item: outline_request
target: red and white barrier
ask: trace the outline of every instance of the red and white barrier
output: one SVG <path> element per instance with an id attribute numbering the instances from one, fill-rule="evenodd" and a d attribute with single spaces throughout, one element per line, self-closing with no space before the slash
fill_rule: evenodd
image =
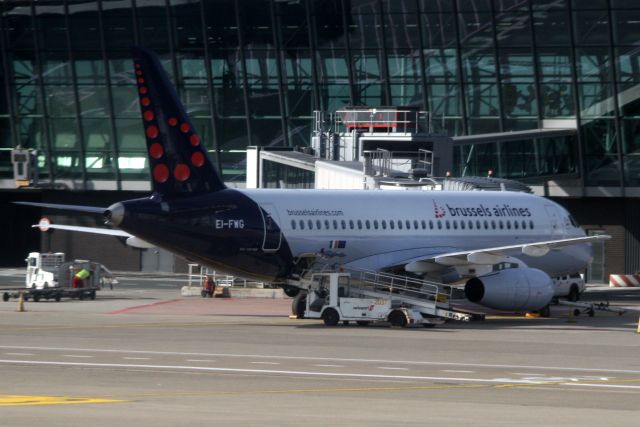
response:
<path id="1" fill-rule="evenodd" d="M 610 287 L 640 287 L 640 274 L 625 275 L 615 274 L 609 274 L 609 283 Z"/>

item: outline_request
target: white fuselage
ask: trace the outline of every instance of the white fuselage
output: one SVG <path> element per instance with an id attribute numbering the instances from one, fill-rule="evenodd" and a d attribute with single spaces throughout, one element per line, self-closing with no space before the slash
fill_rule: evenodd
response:
<path id="1" fill-rule="evenodd" d="M 575 224 L 566 210 L 548 199 L 524 193 L 479 191 L 475 192 L 449 192 L 334 190 L 275 190 L 262 189 L 242 191 L 262 206 L 278 223 L 294 257 L 312 253 L 324 253 L 335 257 L 334 262 L 360 268 L 379 270 L 414 258 L 431 257 L 446 253 L 584 236 L 584 231 Z M 591 257 L 590 244 L 579 244 L 555 249 L 540 257 L 529 257 L 517 252 L 512 255 L 531 267 L 540 269 L 552 276 L 576 272 L 585 268 Z"/>

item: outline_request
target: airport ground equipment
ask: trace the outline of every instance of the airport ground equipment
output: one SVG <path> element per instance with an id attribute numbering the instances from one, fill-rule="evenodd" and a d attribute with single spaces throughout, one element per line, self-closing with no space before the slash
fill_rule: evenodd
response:
<path id="1" fill-rule="evenodd" d="M 581 314 L 586 314 L 590 317 L 593 317 L 595 315 L 595 311 L 605 311 L 617 313 L 620 316 L 627 312 L 626 310 L 616 307 L 611 307 L 608 302 L 593 302 L 595 303 L 581 302 L 559 300 L 558 305 L 566 306 L 572 309 L 572 313 L 574 316 L 578 316 Z"/>
<path id="2" fill-rule="evenodd" d="M 32 299 L 35 303 L 42 299 L 59 301 L 63 298 L 95 299 L 97 291 L 106 286 L 112 287 L 117 282 L 112 273 L 102 264 L 86 260 L 65 261 L 65 254 L 60 252 L 54 253 L 44 253 L 32 252 L 26 257 L 27 267 L 24 288 L 6 289 L 3 294 L 3 300 L 7 301 L 12 298 L 19 298 L 22 293 L 24 300 Z M 91 273 L 82 283 L 82 287 L 73 288 L 73 276 L 83 268 Z"/>
<path id="3" fill-rule="evenodd" d="M 333 326 L 341 322 L 356 321 L 360 326 L 379 321 L 387 321 L 393 326 L 401 327 L 422 325 L 433 326 L 447 320 L 470 321 L 474 315 L 454 310 L 450 305 L 452 288 L 408 277 L 369 271 L 352 271 L 350 272 L 316 272 L 304 274 L 297 285 L 304 290 L 294 300 L 294 310 L 297 317 L 322 319 L 327 326 Z"/>
<path id="4" fill-rule="evenodd" d="M 554 298 L 558 298 L 563 297 L 572 302 L 575 302 L 579 300 L 580 296 L 585 290 L 585 282 L 582 276 L 578 272 L 573 274 L 565 275 L 552 278 L 554 286 Z"/>

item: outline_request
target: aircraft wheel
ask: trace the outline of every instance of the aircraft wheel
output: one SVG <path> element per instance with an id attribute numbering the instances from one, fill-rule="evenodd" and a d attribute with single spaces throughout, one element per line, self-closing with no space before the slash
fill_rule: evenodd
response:
<path id="1" fill-rule="evenodd" d="M 293 298 L 297 296 L 300 292 L 300 289 L 295 287 L 289 286 L 283 286 L 282 288 L 284 293 L 289 297 Z"/>
<path id="2" fill-rule="evenodd" d="M 547 305 L 538 312 L 541 317 L 550 317 L 551 313 L 550 307 L 551 306 Z"/>
<path id="3" fill-rule="evenodd" d="M 5 302 L 9 301 L 10 296 L 9 293 L 5 292 L 3 295 L 3 301 Z"/>
<path id="4" fill-rule="evenodd" d="M 407 324 L 407 319 L 405 314 L 400 310 L 394 310 L 389 314 L 388 319 L 389 323 L 394 327 L 405 327 Z"/>
<path id="5" fill-rule="evenodd" d="M 61 295 L 59 294 L 58 293 L 55 297 L 56 302 L 60 302 L 61 300 Z"/>
<path id="6" fill-rule="evenodd" d="M 371 323 L 368 321 L 356 321 L 356 324 L 359 326 L 367 326 Z"/>
<path id="7" fill-rule="evenodd" d="M 306 307 L 306 300 L 307 296 L 305 292 L 301 292 L 292 300 L 292 314 L 299 319 L 303 319 Z"/>
<path id="8" fill-rule="evenodd" d="M 40 298 L 40 295 L 38 294 L 34 294 L 33 299 L 34 302 L 39 302 Z"/>
<path id="9" fill-rule="evenodd" d="M 91 291 L 89 295 L 89 296 L 91 300 L 95 300 L 96 296 L 96 292 L 95 291 Z"/>
<path id="10" fill-rule="evenodd" d="M 328 308 L 323 312 L 322 317 L 323 321 L 326 326 L 335 326 L 338 324 L 339 320 L 339 315 L 337 311 L 332 308 Z"/>
<path id="11" fill-rule="evenodd" d="M 573 285 L 572 285 L 567 299 L 572 302 L 575 302 L 579 300 L 579 292 L 578 288 L 575 284 Z"/>

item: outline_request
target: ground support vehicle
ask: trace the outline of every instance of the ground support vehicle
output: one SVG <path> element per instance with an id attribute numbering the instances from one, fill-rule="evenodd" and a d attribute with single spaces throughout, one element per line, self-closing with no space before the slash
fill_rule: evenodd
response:
<path id="1" fill-rule="evenodd" d="M 563 297 L 572 302 L 575 302 L 579 300 L 580 296 L 585 289 L 585 281 L 579 273 L 573 273 L 575 274 L 566 275 L 553 278 L 554 288 L 554 298 L 557 299 Z"/>
<path id="2" fill-rule="evenodd" d="M 41 300 L 54 300 L 59 302 L 63 298 L 67 298 L 83 300 L 88 299 L 94 300 L 96 297 L 96 293 L 100 288 L 81 288 L 77 289 L 71 288 L 53 287 L 55 288 L 37 289 L 9 289 L 4 291 L 2 300 L 6 302 L 13 298 L 16 299 L 22 294 L 25 301 L 33 300 L 34 302 L 38 302 Z"/>
<path id="3" fill-rule="evenodd" d="M 59 301 L 63 298 L 95 299 L 97 292 L 105 286 L 113 286 L 117 281 L 111 272 L 102 264 L 85 260 L 77 260 L 66 262 L 64 253 L 43 253 L 31 252 L 26 260 L 27 264 L 27 269 L 24 288 L 4 289 L 3 300 L 7 301 L 13 298 L 19 298 L 21 294 L 25 300 L 32 300 L 36 302 L 51 299 Z M 73 276 L 81 270 L 85 270 L 90 273 L 86 279 L 76 282 L 76 287 L 73 286 Z"/>
<path id="4" fill-rule="evenodd" d="M 434 326 L 448 320 L 470 321 L 473 315 L 452 309 L 450 305 L 451 288 L 446 286 L 411 278 L 384 273 L 365 271 L 353 271 L 349 272 L 311 272 L 304 275 L 296 285 L 303 289 L 294 299 L 294 310 L 297 317 L 322 319 L 326 326 L 335 326 L 340 322 L 347 323 L 353 321 L 363 326 L 372 322 L 385 321 L 396 327 L 417 326 Z"/>

